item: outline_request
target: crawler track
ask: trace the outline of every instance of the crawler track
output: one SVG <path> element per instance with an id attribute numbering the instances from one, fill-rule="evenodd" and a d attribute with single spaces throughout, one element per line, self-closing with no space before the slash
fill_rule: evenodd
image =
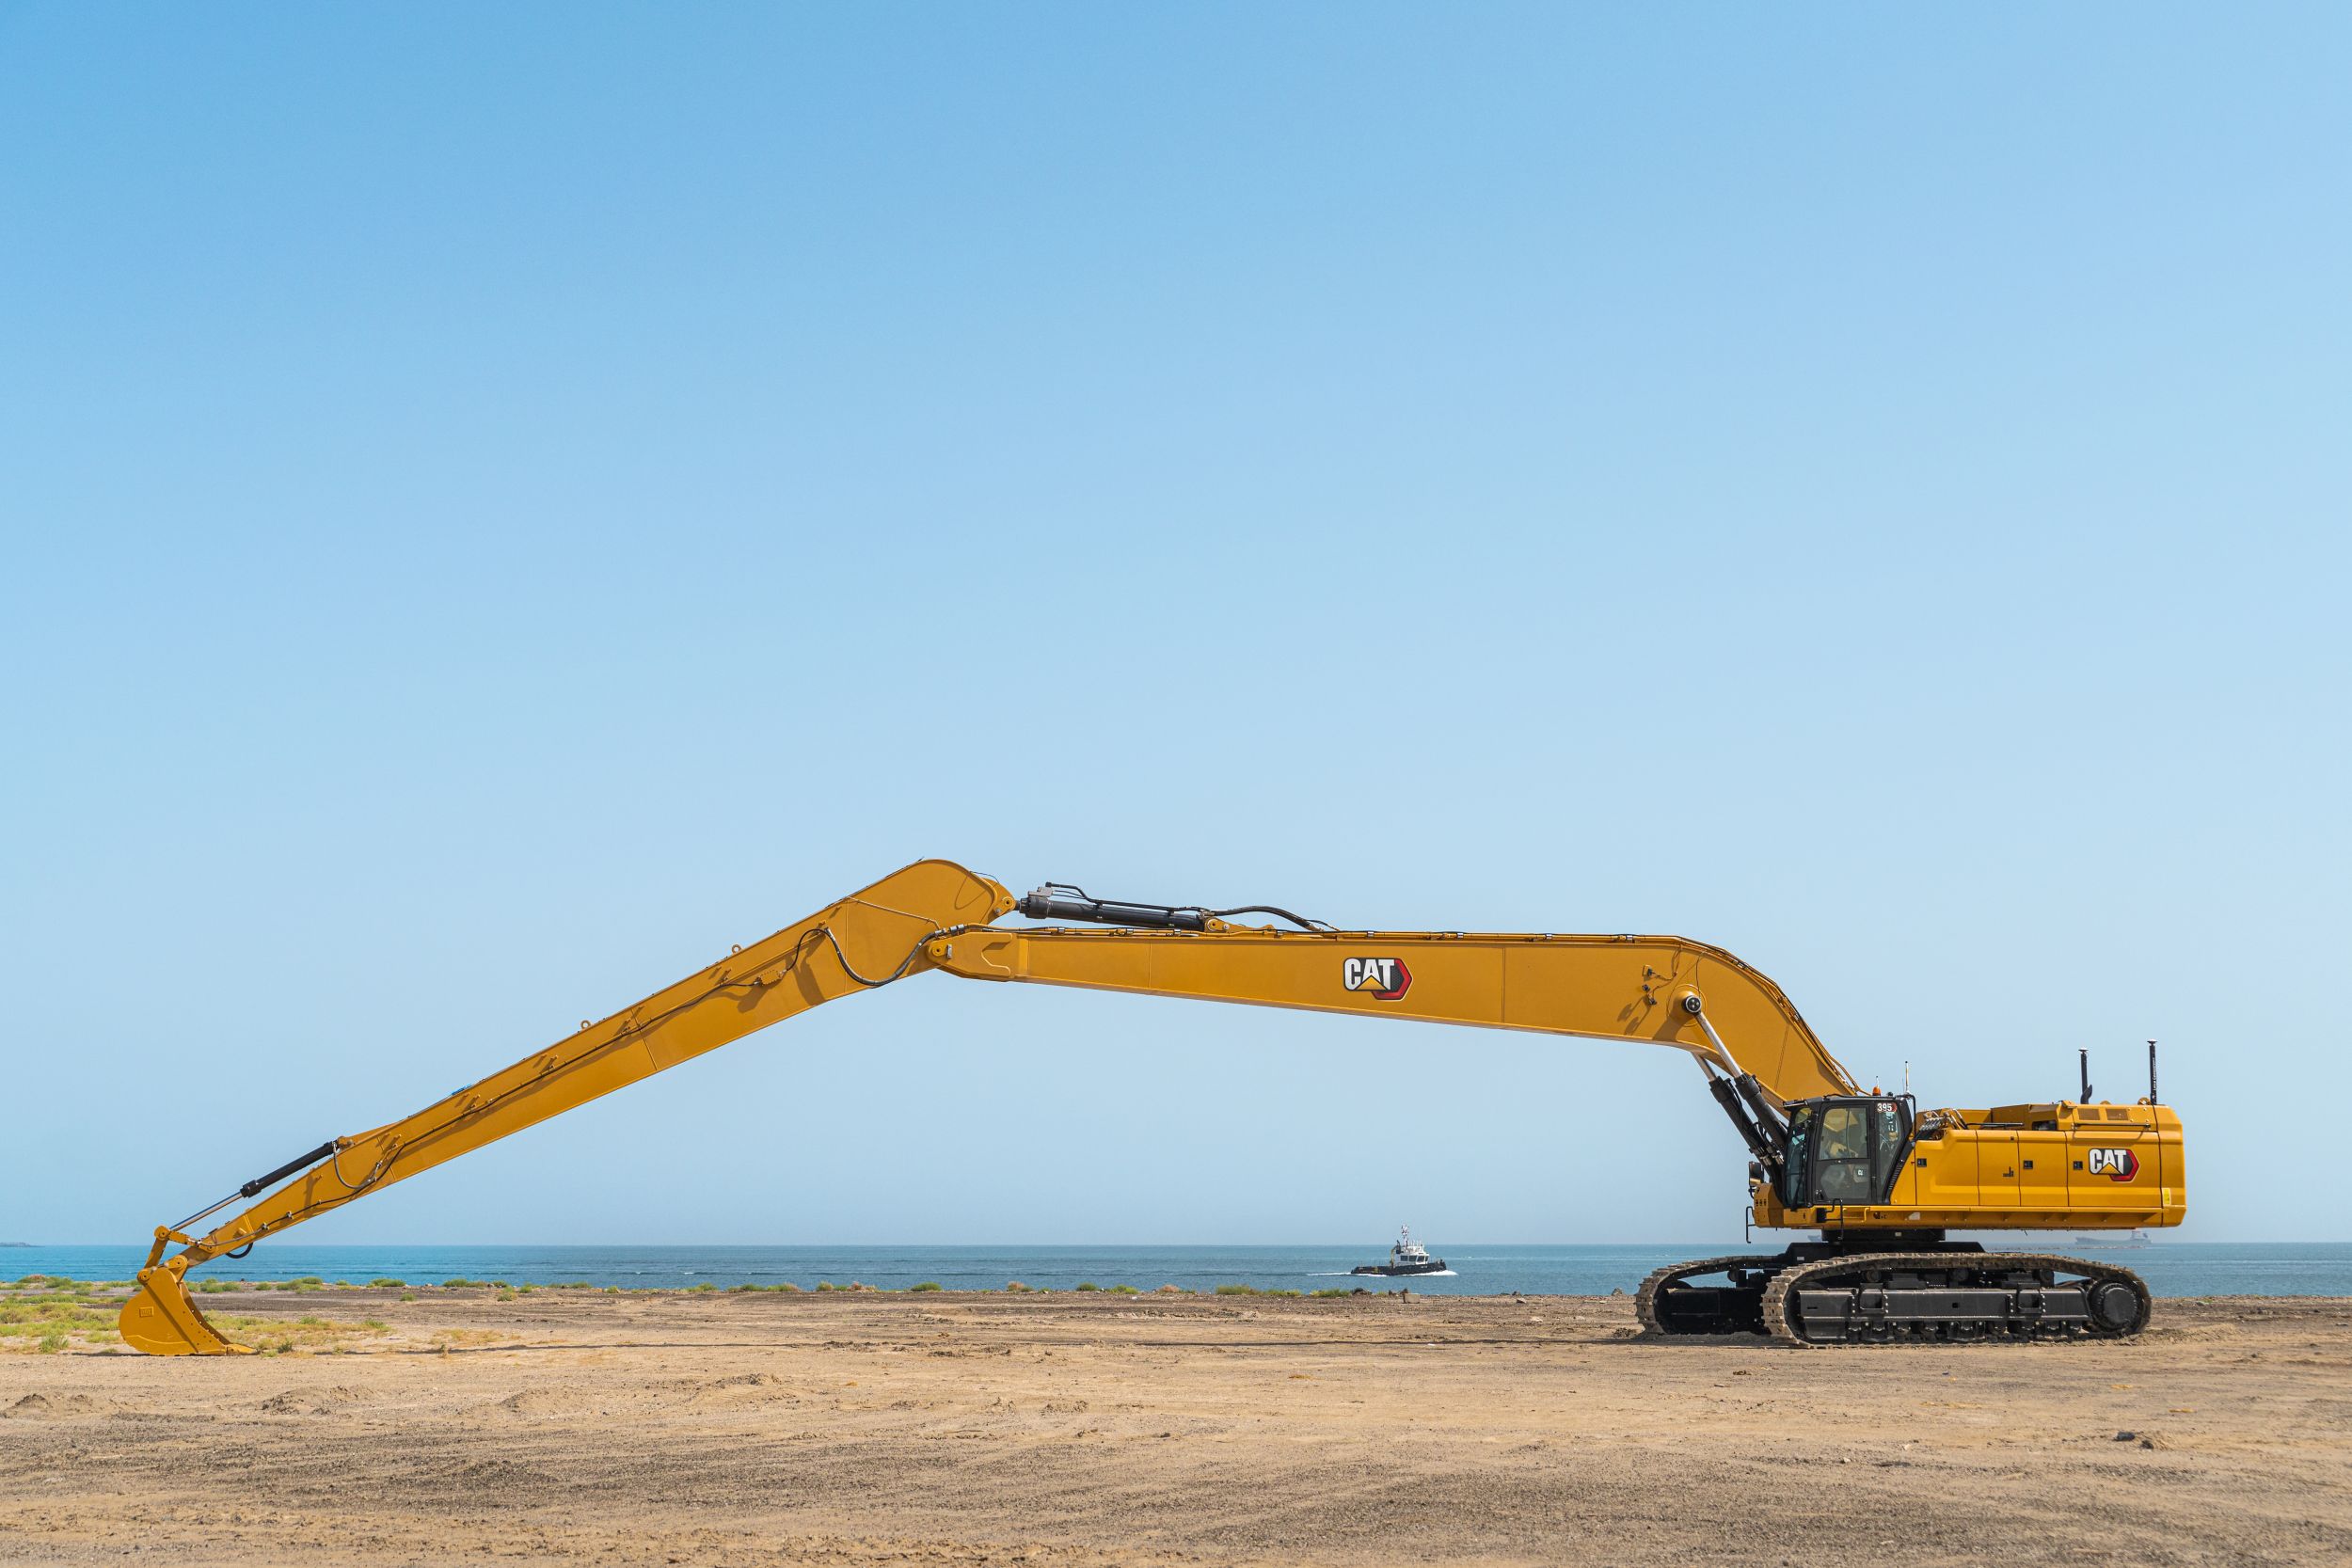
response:
<path id="1" fill-rule="evenodd" d="M 2127 1269 L 2063 1256 L 1935 1251 L 1851 1255 L 1791 1263 L 1775 1273 L 1762 1291 L 1764 1330 L 1786 1344 L 1811 1345 L 1891 1343 L 1928 1340 L 2028 1340 L 2076 1337 L 2120 1338 L 2140 1332 L 2153 1305 L 2144 1282 Z M 2061 1284 L 2060 1275 L 2082 1276 Z"/>
<path id="2" fill-rule="evenodd" d="M 1740 1266 L 1763 1275 L 1786 1266 L 1785 1255 L 1735 1255 L 1690 1261 L 1655 1270 L 1638 1287 L 1634 1302 L 1638 1321 L 1645 1331 L 1665 1334 L 1764 1332 L 1761 1315 L 1762 1283 L 1744 1290 L 1737 1287 L 1704 1287 L 1677 1289 L 1685 1279 Z"/>

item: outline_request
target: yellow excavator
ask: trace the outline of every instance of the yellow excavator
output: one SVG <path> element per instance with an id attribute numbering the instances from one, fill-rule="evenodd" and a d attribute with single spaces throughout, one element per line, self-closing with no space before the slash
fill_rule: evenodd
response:
<path id="1" fill-rule="evenodd" d="M 2151 1094 L 2128 1105 L 2078 1100 L 1920 1112 L 1911 1095 L 1862 1090 L 1772 981 L 1724 950 L 1676 937 L 1340 929 L 1267 905 L 1224 910 L 1109 901 L 1052 882 L 1024 897 L 953 863 L 923 860 L 399 1121 L 321 1144 L 175 1226 L 161 1227 L 119 1321 L 124 1342 L 151 1354 L 236 1354 L 190 1297 L 185 1273 L 473 1149 L 828 1001 L 926 973 L 1655 1043 L 1688 1053 L 1746 1146 L 1753 1225 L 1819 1233 L 1776 1254 L 1706 1259 L 1656 1272 L 1637 1291 L 1640 1321 L 1660 1335 L 1753 1333 L 1800 1344 L 2129 1336 L 2146 1325 L 2152 1302 L 2143 1281 L 2121 1266 L 1947 1240 L 1949 1230 L 2122 1229 L 2179 1225 L 2185 1212 L 2184 1147 L 2179 1117 Z M 199 1236 L 197 1226 L 243 1198 L 252 1205 Z M 1015 911 L 1041 926 L 995 926 Z"/>

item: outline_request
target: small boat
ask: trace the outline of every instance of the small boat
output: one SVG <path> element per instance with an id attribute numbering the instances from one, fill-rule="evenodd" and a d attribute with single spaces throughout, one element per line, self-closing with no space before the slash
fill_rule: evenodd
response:
<path id="1" fill-rule="evenodd" d="M 1394 1276 L 1436 1274 L 1448 1270 L 1444 1259 L 1432 1259 L 1423 1246 L 1412 1241 L 1407 1227 L 1401 1227 L 1400 1238 L 1391 1247 L 1388 1262 L 1382 1265 L 1359 1265 L 1350 1271 L 1353 1275 Z"/>

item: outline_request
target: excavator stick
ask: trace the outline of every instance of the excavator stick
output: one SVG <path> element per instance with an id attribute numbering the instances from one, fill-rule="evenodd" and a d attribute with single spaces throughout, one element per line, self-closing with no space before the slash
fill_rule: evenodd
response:
<path id="1" fill-rule="evenodd" d="M 1012 911 L 1016 900 L 1003 886 L 950 862 L 919 861 L 625 1009 L 391 1124 L 330 1140 L 245 1184 L 178 1226 L 158 1227 L 151 1255 L 119 1320 L 122 1338 L 135 1349 L 152 1354 L 228 1354 L 244 1353 L 204 1319 L 184 1284 L 185 1271 L 218 1256 L 239 1256 L 257 1241 L 831 1000 L 873 990 L 930 967 L 924 947 L 940 933 L 987 924 Z M 246 1198 L 253 1205 L 199 1235 L 200 1222 Z M 175 1243 L 184 1248 L 167 1261 L 163 1253 Z"/>

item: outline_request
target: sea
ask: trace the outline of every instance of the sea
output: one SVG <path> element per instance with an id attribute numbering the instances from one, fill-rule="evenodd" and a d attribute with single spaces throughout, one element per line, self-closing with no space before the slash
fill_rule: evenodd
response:
<path id="1" fill-rule="evenodd" d="M 275 1281 L 306 1276 L 361 1284 L 379 1279 L 436 1285 L 453 1279 L 679 1290 L 696 1286 L 860 1284 L 895 1291 L 928 1282 L 954 1291 L 1001 1291 L 1014 1280 L 1034 1289 L 1066 1291 L 1086 1283 L 1152 1291 L 1167 1283 L 1200 1292 L 1226 1284 L 1304 1291 L 1358 1285 L 1434 1294 L 1607 1294 L 1632 1291 L 1652 1269 L 1699 1257 L 1777 1251 L 1777 1243 L 1583 1244 L 1438 1244 L 1429 1249 L 1449 1265 L 1447 1273 L 1402 1279 L 1350 1279 L 1352 1266 L 1384 1260 L 1386 1245 L 259 1245 L 244 1259 L 214 1260 L 199 1277 Z M 2092 1245 L 2063 1237 L 2010 1240 L 2011 1246 L 2113 1261 L 2137 1272 L 2159 1296 L 2265 1295 L 2352 1296 L 2352 1243 L 2152 1243 L 2137 1246 Z M 40 1274 L 86 1280 L 128 1280 L 144 1261 L 146 1248 L 118 1245 L 0 1245 L 0 1280 Z"/>

